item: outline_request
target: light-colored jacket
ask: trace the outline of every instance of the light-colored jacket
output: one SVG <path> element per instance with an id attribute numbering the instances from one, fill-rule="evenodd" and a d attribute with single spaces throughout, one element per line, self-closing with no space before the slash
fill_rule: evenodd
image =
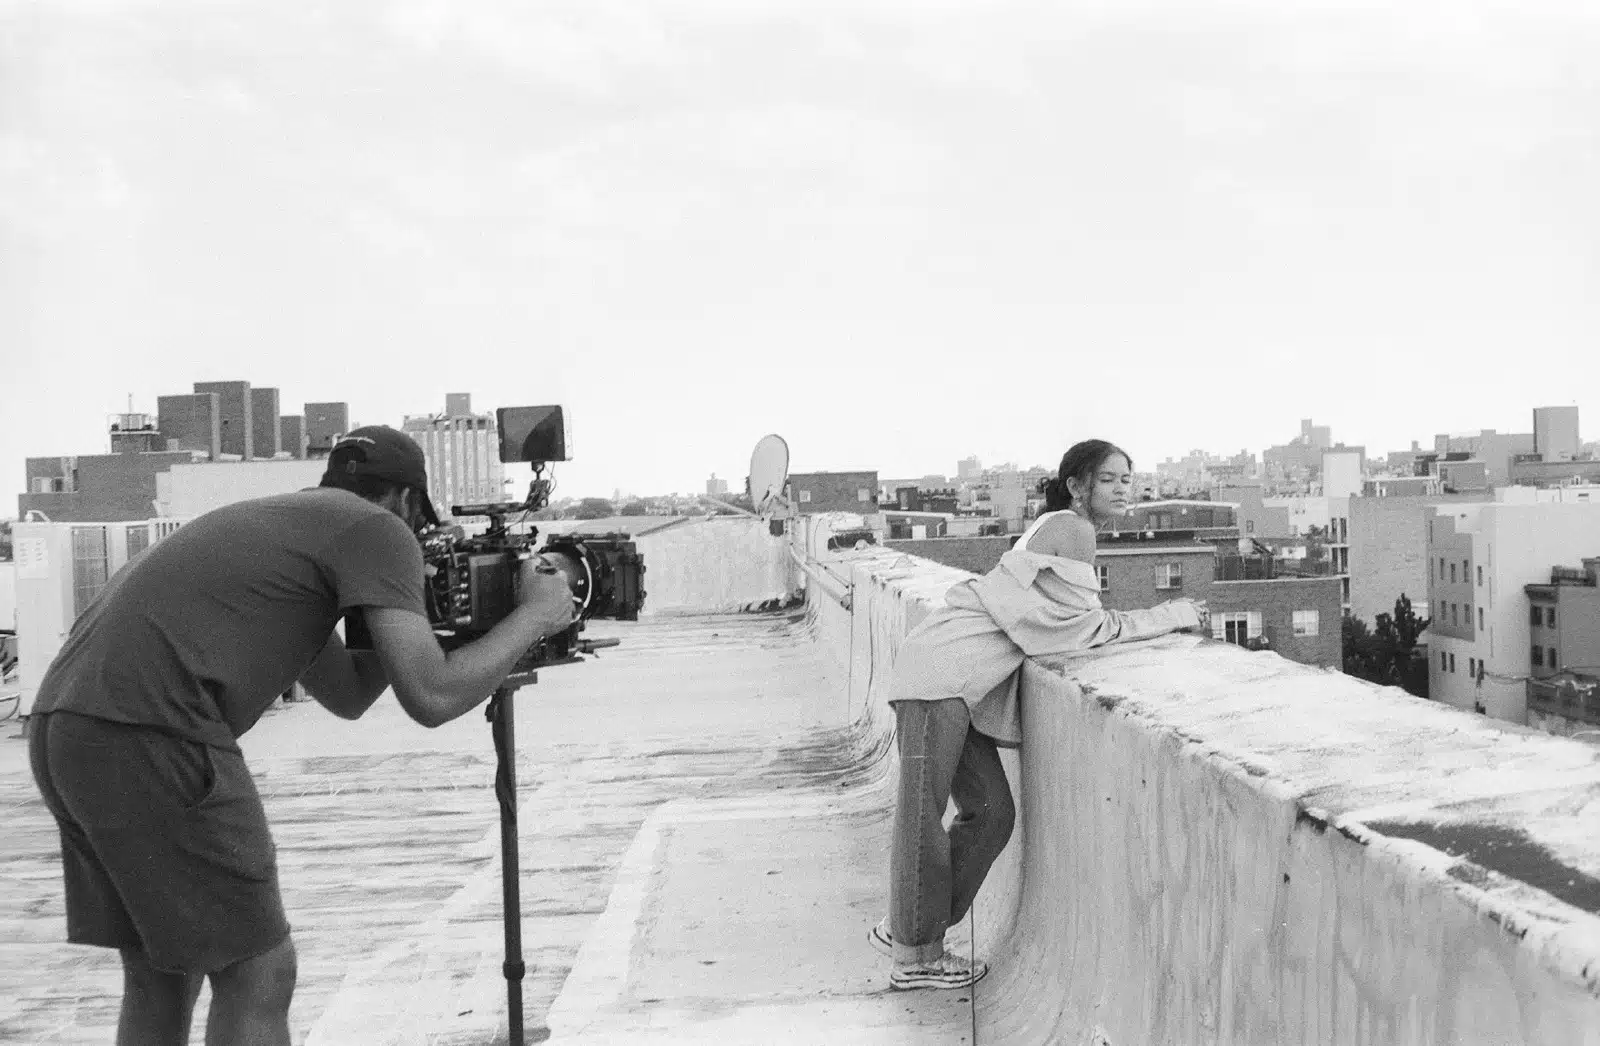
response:
<path id="1" fill-rule="evenodd" d="M 897 656 L 889 702 L 962 698 L 970 707 L 973 727 L 1003 746 L 1017 747 L 1021 742 L 1018 682 L 1024 657 L 1080 652 L 1101 645 L 1144 639 L 1201 624 L 1192 603 L 1175 602 L 1133 611 L 1108 610 L 1101 607 L 1097 572 L 1082 561 L 1032 552 L 1025 548 L 1026 535 L 986 576 L 957 583 L 947 591 L 946 602 L 908 634 Z"/>

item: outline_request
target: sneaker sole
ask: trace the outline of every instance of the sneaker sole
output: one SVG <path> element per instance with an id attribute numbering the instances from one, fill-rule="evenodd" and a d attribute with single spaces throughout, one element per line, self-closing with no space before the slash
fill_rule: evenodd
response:
<path id="1" fill-rule="evenodd" d="M 975 976 L 957 981 L 948 978 L 931 975 L 911 975 L 903 977 L 891 976 L 891 988 L 898 990 L 908 990 L 922 988 L 947 989 L 959 989 L 971 987 L 983 979 L 989 971 L 986 967 Z"/>

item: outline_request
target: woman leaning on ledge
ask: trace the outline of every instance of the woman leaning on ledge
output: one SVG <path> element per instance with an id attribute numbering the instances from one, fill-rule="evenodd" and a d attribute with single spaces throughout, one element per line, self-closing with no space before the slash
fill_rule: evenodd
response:
<path id="1" fill-rule="evenodd" d="M 889 914 L 869 932 L 873 944 L 893 957 L 892 988 L 965 988 L 985 975 L 988 965 L 952 953 L 945 948 L 945 931 L 966 916 L 985 877 L 1011 835 L 1016 812 L 997 748 L 1020 746 L 1019 670 L 1025 657 L 1067 653 L 1204 626 L 1208 617 L 1203 604 L 1183 598 L 1148 609 L 1123 612 L 1101 608 L 1095 559 L 1097 529 L 1127 513 L 1132 483 L 1131 459 L 1124 451 L 1100 439 L 1077 443 L 1063 456 L 1057 476 L 1043 483 L 1047 508 L 986 576 L 953 584 L 941 605 L 907 636 L 896 660 L 890 702 L 896 713 L 900 770 L 893 828 Z M 951 798 L 958 813 L 947 832 L 941 820 Z"/>

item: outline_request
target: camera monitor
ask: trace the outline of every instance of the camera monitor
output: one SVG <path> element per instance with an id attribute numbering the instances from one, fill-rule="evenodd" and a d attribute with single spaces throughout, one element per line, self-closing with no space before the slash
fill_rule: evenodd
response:
<path id="1" fill-rule="evenodd" d="M 499 437 L 499 457 L 502 462 L 544 462 L 567 461 L 567 436 L 562 407 L 557 405 L 498 408 L 496 414 Z"/>

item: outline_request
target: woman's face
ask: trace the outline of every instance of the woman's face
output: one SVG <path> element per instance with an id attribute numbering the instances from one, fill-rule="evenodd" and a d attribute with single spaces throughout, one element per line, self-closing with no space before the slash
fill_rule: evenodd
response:
<path id="1" fill-rule="evenodd" d="M 1074 497 L 1073 507 L 1098 525 L 1125 515 L 1129 506 L 1133 477 L 1128 459 L 1119 452 L 1112 452 L 1101 464 L 1098 470 L 1087 476 L 1087 483 L 1079 480 L 1072 485 Z"/>

